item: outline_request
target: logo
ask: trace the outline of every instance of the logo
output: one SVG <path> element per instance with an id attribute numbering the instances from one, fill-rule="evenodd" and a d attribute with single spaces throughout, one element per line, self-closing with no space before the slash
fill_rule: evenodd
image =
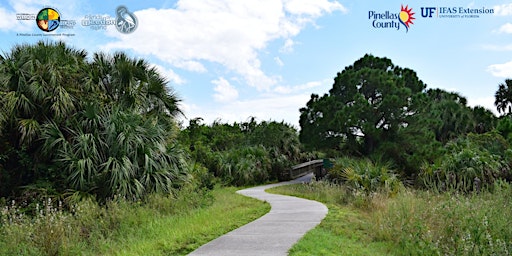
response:
<path id="1" fill-rule="evenodd" d="M 136 17 L 133 13 L 129 12 L 127 8 L 124 6 L 119 6 L 116 10 L 116 16 L 117 14 L 115 26 L 117 30 L 122 33 L 127 34 L 131 33 L 136 30 L 136 29 L 138 25 L 138 21 Z"/>
<path id="2" fill-rule="evenodd" d="M 494 14 L 494 8 L 485 8 L 487 7 L 477 8 L 455 7 L 456 6 L 448 7 L 443 7 L 421 7 L 421 16 L 424 18 L 433 18 L 435 13 L 435 18 L 453 18 L 457 19 L 472 18 L 479 18 L 483 15 L 487 15 Z"/>
<path id="3" fill-rule="evenodd" d="M 84 19 L 82 19 L 81 24 L 81 25 L 85 27 L 89 27 L 92 30 L 106 30 L 108 26 L 117 24 L 116 23 L 115 19 L 107 15 L 85 15 Z"/>
<path id="4" fill-rule="evenodd" d="M 34 20 L 36 19 L 36 15 L 35 14 L 25 13 L 17 13 L 16 16 L 17 20 Z"/>
<path id="5" fill-rule="evenodd" d="M 37 25 L 42 31 L 49 32 L 53 31 L 59 27 L 60 21 L 60 15 L 55 9 L 51 8 L 45 8 L 41 10 L 40 10 L 36 17 L 36 23 Z"/>
<path id="6" fill-rule="evenodd" d="M 413 16 L 415 13 L 412 12 L 412 8 L 409 8 L 408 10 L 408 5 L 404 8 L 402 4 L 401 9 L 401 10 L 399 14 L 399 19 L 402 25 L 403 24 L 406 28 L 406 34 L 411 24 L 414 24 L 412 20 L 416 19 Z"/>
<path id="7" fill-rule="evenodd" d="M 383 29 L 387 29 L 385 28 L 400 30 L 400 27 L 405 27 L 407 33 L 414 19 L 414 12 L 412 12 L 412 8 L 408 8 L 408 4 L 405 8 L 402 4 L 401 6 L 400 12 L 396 13 L 397 12 L 387 11 L 383 12 L 371 11 L 368 12 L 368 19 L 372 20 L 373 18 L 372 25 L 374 28 Z"/>

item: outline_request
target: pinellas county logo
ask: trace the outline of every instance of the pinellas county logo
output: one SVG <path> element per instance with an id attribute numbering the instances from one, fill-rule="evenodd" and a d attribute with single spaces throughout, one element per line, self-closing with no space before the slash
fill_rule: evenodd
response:
<path id="1" fill-rule="evenodd" d="M 412 12 L 412 8 L 409 8 L 407 4 L 404 8 L 404 6 L 402 5 L 399 13 L 394 13 L 389 11 L 381 12 L 373 11 L 369 11 L 368 15 L 368 19 L 372 20 L 372 27 L 379 29 L 394 29 L 399 30 L 403 25 L 408 33 L 408 31 L 414 19 L 414 12 Z"/>

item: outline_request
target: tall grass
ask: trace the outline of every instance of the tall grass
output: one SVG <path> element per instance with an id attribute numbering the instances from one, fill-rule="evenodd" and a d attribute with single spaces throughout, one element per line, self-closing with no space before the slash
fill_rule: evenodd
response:
<path id="1" fill-rule="evenodd" d="M 509 255 L 512 250 L 512 234 L 511 225 L 512 203 L 509 199 L 512 195 L 512 189 L 508 183 L 498 182 L 493 192 L 485 192 L 480 194 L 464 195 L 453 193 L 436 194 L 420 191 L 402 193 L 398 197 L 388 200 L 383 208 L 373 214 L 372 219 L 376 226 L 375 238 L 379 240 L 393 241 L 398 244 L 404 255 L 423 255 L 428 254 L 457 255 Z"/>
<path id="2" fill-rule="evenodd" d="M 403 190 L 391 198 L 385 193 L 376 193 L 362 204 L 359 197 L 354 195 L 343 185 L 335 185 L 324 182 L 315 182 L 311 184 L 302 184 L 276 188 L 270 191 L 298 196 L 325 202 L 329 209 L 329 213 L 319 226 L 306 235 L 290 252 L 291 255 L 307 255 L 302 252 L 308 252 L 312 255 L 467 255 L 510 255 L 512 251 L 512 218 L 512 200 L 512 186 L 504 182 L 497 182 L 491 191 L 469 194 L 461 194 L 454 192 L 442 194 L 415 190 Z"/>
<path id="3" fill-rule="evenodd" d="M 293 256 L 322 255 L 362 255 L 366 256 L 371 255 L 393 255 L 390 250 L 394 245 L 389 241 L 378 241 L 373 238 L 370 217 L 367 205 L 369 199 L 364 195 L 354 195 L 351 188 L 342 185 L 324 181 L 319 181 L 306 184 L 300 184 L 278 187 L 267 190 L 267 192 L 296 196 L 318 201 L 326 204 L 329 210 L 327 215 L 323 221 L 314 229 L 310 231 L 296 244 L 290 249 L 289 254 Z"/>
<path id="4" fill-rule="evenodd" d="M 235 194 L 235 188 L 217 188 L 211 191 L 190 188 L 175 196 L 152 195 L 145 201 L 136 202 L 124 200 L 109 201 L 106 205 L 102 206 L 91 200 L 84 200 L 76 204 L 69 210 L 63 210 L 59 203 L 48 199 L 36 206 L 35 215 L 26 211 L 15 202 L 11 202 L 0 210 L 0 255 L 183 255 L 218 236 L 255 219 L 269 211 L 268 204 Z"/>

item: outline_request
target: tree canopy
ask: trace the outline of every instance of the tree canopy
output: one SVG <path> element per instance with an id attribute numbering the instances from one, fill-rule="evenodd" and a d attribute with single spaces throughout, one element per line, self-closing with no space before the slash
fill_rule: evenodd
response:
<path id="1" fill-rule="evenodd" d="M 504 83 L 499 84 L 498 89 L 495 94 L 495 101 L 494 103 L 499 113 L 508 114 L 512 113 L 512 79 L 506 79 Z"/>
<path id="2" fill-rule="evenodd" d="M 489 111 L 481 107 L 470 108 L 467 104 L 467 100 L 457 93 L 447 92 L 440 89 L 426 89 L 426 85 L 418 77 L 415 71 L 394 65 L 390 59 L 366 55 L 337 74 L 332 87 L 327 94 L 321 96 L 313 94 L 305 107 L 300 109 L 300 139 L 308 149 L 327 150 L 350 155 L 375 158 L 393 162 L 395 166 L 410 176 L 418 171 L 420 162 L 424 161 L 431 162 L 441 154 L 441 146 L 453 139 L 471 132 L 483 133 L 492 130 L 495 125 L 495 116 Z"/>
<path id="3" fill-rule="evenodd" d="M 419 79 L 414 71 L 396 66 L 388 58 L 381 58 L 370 55 L 366 55 L 352 65 L 347 67 L 335 77 L 333 87 L 328 93 L 323 96 L 313 95 L 305 108 L 300 109 L 301 140 L 308 146 L 317 148 L 330 147 L 345 149 L 357 154 L 370 154 L 375 151 L 384 140 L 396 136 L 400 127 L 407 126 L 408 117 L 416 111 L 414 103 L 415 97 L 425 89 L 426 85 Z"/>

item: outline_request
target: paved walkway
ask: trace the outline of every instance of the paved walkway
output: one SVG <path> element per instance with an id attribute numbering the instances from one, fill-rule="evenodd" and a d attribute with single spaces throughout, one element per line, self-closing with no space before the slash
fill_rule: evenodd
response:
<path id="1" fill-rule="evenodd" d="M 287 251 L 308 231 L 318 225 L 325 216 L 328 210 L 326 206 L 318 202 L 295 197 L 271 194 L 265 192 L 264 190 L 273 187 L 290 184 L 304 182 L 312 179 L 310 174 L 297 180 L 262 186 L 241 190 L 237 192 L 244 195 L 268 202 L 271 206 L 270 212 L 258 219 L 248 224 L 226 234 L 204 245 L 188 255 L 195 256 L 249 256 L 247 255 L 268 256 L 287 255 Z"/>

